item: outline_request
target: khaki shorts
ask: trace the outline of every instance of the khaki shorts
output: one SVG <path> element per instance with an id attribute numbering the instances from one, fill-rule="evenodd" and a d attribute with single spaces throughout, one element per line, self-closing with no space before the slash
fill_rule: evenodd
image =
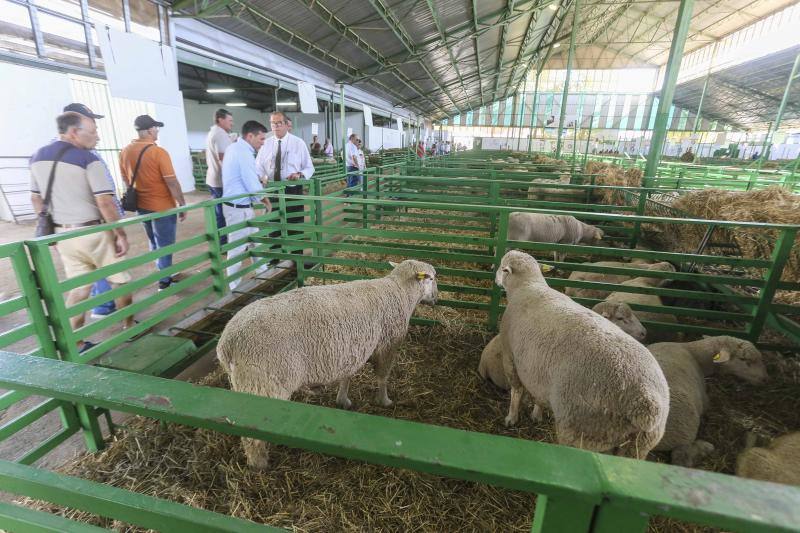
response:
<path id="1" fill-rule="evenodd" d="M 116 257 L 115 240 L 111 231 L 104 231 L 83 236 L 71 238 L 57 243 L 57 248 L 63 263 L 67 279 L 73 278 L 122 261 L 123 257 Z M 107 276 L 108 281 L 112 283 L 121 284 L 131 281 L 131 275 L 126 271 L 121 271 Z"/>

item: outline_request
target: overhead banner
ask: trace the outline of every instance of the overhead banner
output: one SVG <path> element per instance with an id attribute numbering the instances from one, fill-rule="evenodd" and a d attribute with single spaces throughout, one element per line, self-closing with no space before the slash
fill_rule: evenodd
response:
<path id="1" fill-rule="evenodd" d="M 311 134 L 314 135 L 318 135 L 319 133 L 319 124 L 317 123 L 311 123 Z"/>
<path id="2" fill-rule="evenodd" d="M 171 48 L 131 33 L 127 33 L 104 26 L 98 26 L 96 33 L 103 59 L 105 73 L 112 96 L 173 106 L 182 106 L 182 98 L 178 88 L 177 65 Z"/>
<path id="3" fill-rule="evenodd" d="M 403 123 L 402 118 L 398 117 L 396 119 L 398 132 L 399 131 L 403 132 Z"/>
<path id="4" fill-rule="evenodd" d="M 303 81 L 297 80 L 298 92 L 301 110 L 302 113 L 311 113 L 315 114 L 319 112 L 317 100 L 316 89 L 314 84 Z"/>
<path id="5" fill-rule="evenodd" d="M 364 121 L 365 125 L 368 126 L 372 127 L 373 125 L 373 121 L 371 109 L 368 105 L 362 105 L 363 109 Z"/>

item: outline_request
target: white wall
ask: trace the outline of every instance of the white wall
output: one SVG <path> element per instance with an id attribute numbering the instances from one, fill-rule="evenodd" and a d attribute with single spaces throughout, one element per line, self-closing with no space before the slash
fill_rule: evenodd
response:
<path id="1" fill-rule="evenodd" d="M 184 105 L 190 150 L 204 150 L 207 134 L 214 121 L 214 113 L 223 106 L 216 104 L 202 104 L 193 100 L 184 99 Z M 241 107 L 225 108 L 233 114 L 234 120 L 234 131 L 239 132 L 243 124 L 249 120 L 256 120 L 269 128 L 268 121 L 268 115 L 251 108 Z"/>
<path id="2" fill-rule="evenodd" d="M 395 128 L 373 127 L 365 126 L 366 130 L 365 137 L 365 143 L 366 147 L 373 151 L 381 149 L 401 148 L 403 145 L 403 134 Z"/>
<path id="3" fill-rule="evenodd" d="M 70 82 L 67 74 L 8 63 L 0 62 L 0 108 L 0 116 L 4 117 L 4 126 L 0 129 L 0 182 L 6 188 L 15 190 L 23 188 L 23 192 L 10 194 L 8 200 L 13 205 L 20 205 L 30 209 L 30 194 L 26 187 L 20 186 L 29 184 L 28 160 L 34 151 L 46 144 L 57 135 L 55 119 L 61 112 L 64 106 L 72 101 Z M 0 218 L 10 221 L 11 215 L 5 201 L 0 200 Z"/>

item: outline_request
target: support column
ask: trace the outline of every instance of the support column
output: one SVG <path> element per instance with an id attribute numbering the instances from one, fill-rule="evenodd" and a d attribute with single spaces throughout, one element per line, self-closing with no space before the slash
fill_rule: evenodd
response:
<path id="1" fill-rule="evenodd" d="M 705 95 L 707 90 L 709 80 L 716 56 L 719 41 L 716 41 L 713 46 L 710 61 L 705 78 L 697 111 L 693 127 L 692 135 L 696 134 L 698 128 L 701 120 L 701 113 Z"/>
<path id="2" fill-rule="evenodd" d="M 558 133 L 555 158 L 560 158 L 562 146 L 562 136 L 567 106 L 567 101 L 569 93 L 569 87 L 575 44 L 576 35 L 578 27 L 579 19 L 580 0 L 575 0 L 574 5 L 574 9 L 568 56 L 565 82 L 563 91 L 559 121 Z"/>
<path id="3" fill-rule="evenodd" d="M 518 134 L 517 151 L 519 152 L 521 149 L 521 140 L 522 130 L 524 118 L 524 112 L 525 102 L 527 91 L 527 77 L 526 75 L 523 84 L 522 99 L 519 108 L 519 118 L 517 127 L 518 129 Z"/>
<path id="4" fill-rule="evenodd" d="M 531 113 L 530 130 L 530 138 L 528 146 L 528 152 L 530 155 L 532 148 L 532 143 L 534 139 L 535 131 L 536 127 L 535 126 L 536 111 L 538 91 L 539 78 L 539 74 L 537 70 L 533 96 Z"/>
<path id="5" fill-rule="evenodd" d="M 655 177 L 661 156 L 661 148 L 666 139 L 669 113 L 673 100 L 677 78 L 694 6 L 694 0 L 681 0 L 678 13 L 663 84 L 660 95 L 659 104 L 655 122 L 651 137 L 650 148 L 645 169 L 643 186 L 647 186 L 649 179 Z"/>
<path id="6" fill-rule="evenodd" d="M 772 142 L 772 138 L 775 132 L 779 129 L 782 118 L 790 93 L 793 81 L 797 77 L 800 66 L 800 52 L 796 57 L 785 88 L 784 94 L 778 109 L 777 115 L 772 127 L 768 131 L 765 141 L 765 146 L 760 157 L 760 162 L 768 160 Z"/>
<path id="7" fill-rule="evenodd" d="M 347 169 L 346 153 L 347 137 L 345 117 L 345 105 L 344 84 L 340 84 L 340 123 L 342 139 L 342 148 L 343 170 L 346 175 Z"/>

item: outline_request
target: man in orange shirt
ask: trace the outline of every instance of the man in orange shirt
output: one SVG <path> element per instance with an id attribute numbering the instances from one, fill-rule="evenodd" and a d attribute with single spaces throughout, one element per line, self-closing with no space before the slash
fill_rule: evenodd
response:
<path id="1" fill-rule="evenodd" d="M 168 152 L 155 144 L 158 138 L 159 129 L 165 125 L 155 120 L 147 114 L 136 118 L 134 124 L 139 136 L 121 151 L 120 158 L 121 173 L 129 187 L 136 188 L 137 212 L 141 215 L 171 210 L 177 206 L 185 206 L 185 200 Z M 144 227 L 150 243 L 150 250 L 156 250 L 174 244 L 176 238 L 177 220 L 185 220 L 185 212 L 168 215 L 144 222 Z M 156 265 L 159 270 L 164 270 L 172 266 L 172 254 L 165 254 L 156 259 Z M 158 286 L 159 291 L 168 288 L 173 282 L 172 275 L 160 278 Z"/>

